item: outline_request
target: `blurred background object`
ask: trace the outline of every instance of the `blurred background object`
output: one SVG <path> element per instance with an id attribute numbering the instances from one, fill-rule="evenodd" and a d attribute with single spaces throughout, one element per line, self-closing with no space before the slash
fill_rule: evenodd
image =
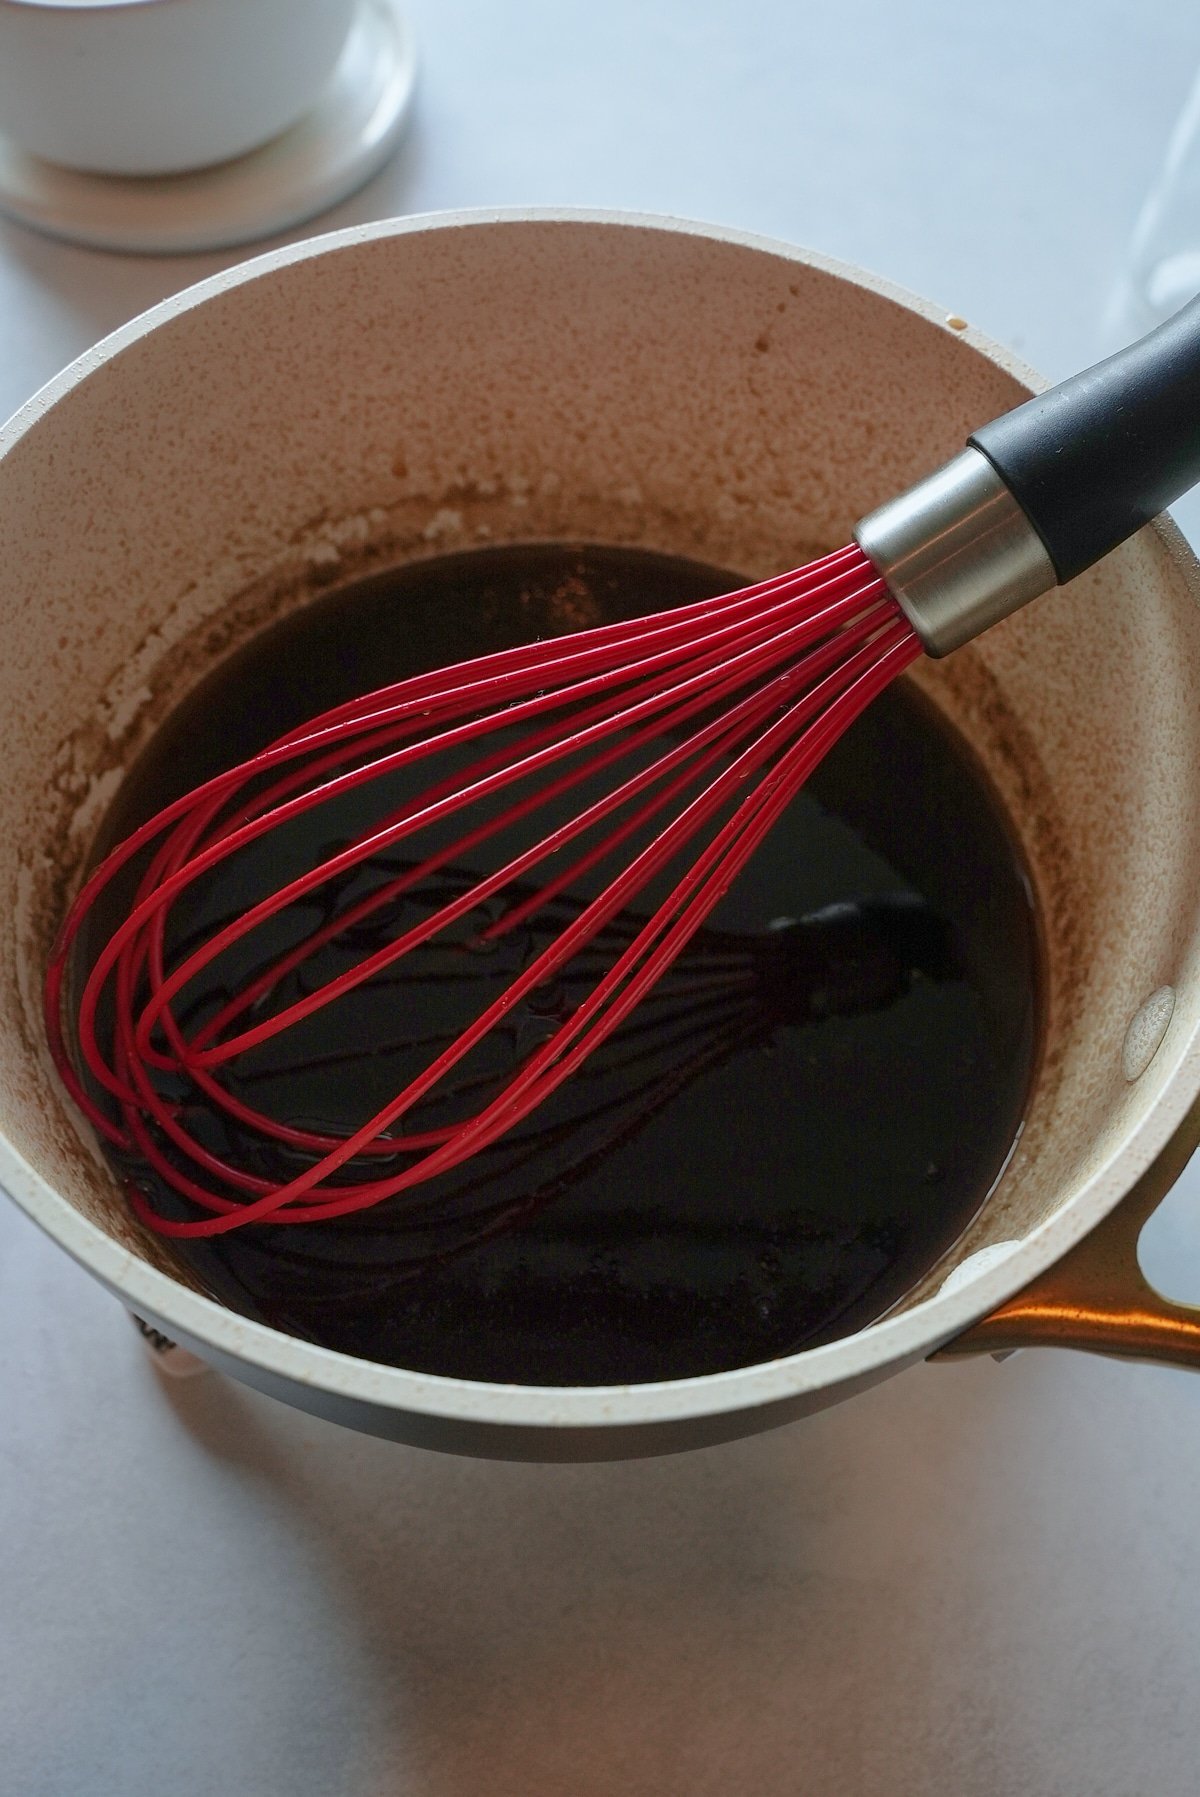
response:
<path id="1" fill-rule="evenodd" d="M 1119 286 L 1112 329 L 1124 342 L 1160 323 L 1200 291 L 1200 75 L 1199 71 L 1168 140 L 1161 168 L 1151 186 L 1134 227 L 1125 275 Z"/>
<path id="2" fill-rule="evenodd" d="M 395 148 L 406 122 L 416 73 L 413 46 L 398 0 L 88 0 L 0 0 L 0 211 L 58 237 L 97 247 L 146 253 L 166 253 L 234 246 L 294 226 L 343 199 L 375 174 Z"/>
<path id="3" fill-rule="evenodd" d="M 1200 291 L 1200 73 L 1199 69 L 1168 139 L 1165 152 L 1136 219 L 1123 269 L 1112 291 L 1103 324 L 1104 346 L 1116 350 L 1167 318 Z M 1200 546 L 1200 494 L 1192 493 L 1176 503 L 1171 512 L 1194 546 Z"/>

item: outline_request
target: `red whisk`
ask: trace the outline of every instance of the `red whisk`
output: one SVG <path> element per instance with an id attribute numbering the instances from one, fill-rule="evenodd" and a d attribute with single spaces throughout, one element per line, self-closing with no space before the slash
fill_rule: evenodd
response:
<path id="1" fill-rule="evenodd" d="M 416 677 L 333 710 L 167 807 L 110 855 L 79 894 L 56 949 L 46 986 L 54 1055 L 78 1104 L 113 1146 L 137 1151 L 167 1184 L 211 1213 L 195 1221 L 156 1220 L 170 1234 L 212 1234 L 253 1220 L 314 1221 L 366 1207 L 452 1167 L 524 1118 L 621 1022 L 693 934 L 817 761 L 874 695 L 920 652 L 918 640 L 860 551 L 851 547 L 804 570 L 741 592 Z M 498 942 L 625 843 L 650 837 L 566 928 L 402 1091 L 352 1135 L 335 1141 L 256 1112 L 233 1098 L 220 1082 L 220 1067 L 336 1000 L 466 919 L 477 942 Z M 414 766 L 466 751 L 467 759 L 329 857 L 270 892 L 168 968 L 163 951 L 171 905 L 188 886 L 292 818 Z M 450 1126 L 397 1133 L 397 1125 L 448 1078 L 525 996 L 550 981 L 659 875 L 677 868 L 672 890 L 569 1015 L 480 1109 Z M 173 1008 L 191 980 L 270 918 L 380 855 L 460 818 L 465 826 L 307 934 L 188 1035 Z M 518 824 L 532 840 L 501 866 L 346 971 L 256 1022 L 248 1016 L 327 943 Z M 240 1123 L 306 1153 L 311 1163 L 287 1183 L 270 1185 L 219 1159 L 188 1135 L 161 1080 L 180 1075 Z M 92 1095 L 67 1058 L 59 1026 L 61 982 L 79 928 L 102 888 L 130 858 L 152 846 L 130 914 L 100 953 L 83 988 L 75 1033 L 82 1065 L 114 1105 Z M 541 824 L 553 803 L 602 769 L 614 776 L 609 791 L 565 822 Z M 330 1176 L 357 1157 L 401 1154 L 408 1163 L 389 1175 L 331 1187 Z M 109 1044 L 96 1034 L 100 996 L 107 986 L 114 1012 Z M 482 929 L 473 924 L 489 900 L 503 907 Z"/>
<path id="2" fill-rule="evenodd" d="M 46 973 L 45 1016 L 51 1051 L 65 1086 L 103 1139 L 191 1207 L 184 1219 L 161 1214 L 133 1175 L 129 1199 L 142 1219 L 169 1236 L 207 1236 L 253 1223 L 311 1223 L 365 1209 L 446 1172 L 521 1122 L 614 1032 L 684 948 L 822 757 L 871 700 L 923 651 L 942 655 L 1104 553 L 1200 476 L 1200 301 L 1138 345 L 986 427 L 953 462 L 858 525 L 855 543 L 800 569 L 734 593 L 419 675 L 337 707 L 163 808 L 93 872 L 66 918 Z M 393 1097 L 349 1134 L 333 1135 L 257 1108 L 231 1091 L 221 1071 L 419 952 L 485 953 L 520 939 L 522 927 L 564 893 L 591 884 L 599 889 Z M 359 796 L 373 801 L 366 824 L 193 942 L 173 939 L 172 907 L 199 882 L 214 882 L 266 837 L 283 844 L 294 821 Z M 103 891 L 131 862 L 139 870 L 130 909 L 89 967 L 67 1032 L 63 988 L 80 930 Z M 532 1051 L 498 1073 L 488 1051 L 517 1009 L 572 969 L 572 999 Z M 195 1099 L 283 1154 L 290 1172 L 270 1178 L 223 1154 L 188 1124 Z M 314 986 L 305 982 L 324 950 L 395 914 L 388 940 Z M 487 843 L 500 864 L 434 906 L 417 902 L 443 869 L 466 864 Z M 197 982 L 224 959 L 241 969 L 239 988 L 196 1010 Z M 637 899 L 650 909 L 630 932 L 608 928 Z M 591 946 L 594 977 L 579 997 L 579 956 Z M 297 920 L 284 947 L 262 932 L 286 918 Z M 385 857 L 402 844 L 407 863 L 397 872 Z M 303 921 L 315 901 L 325 907 L 315 925 Z M 578 795 L 603 775 L 600 796 Z"/>

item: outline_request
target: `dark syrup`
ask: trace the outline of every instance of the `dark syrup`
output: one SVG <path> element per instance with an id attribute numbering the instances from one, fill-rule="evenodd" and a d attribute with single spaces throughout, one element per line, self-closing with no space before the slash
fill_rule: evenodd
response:
<path id="1" fill-rule="evenodd" d="M 888 691 L 835 749 L 662 987 L 587 1069 L 501 1143 L 423 1190 L 438 1206 L 421 1224 L 396 1199 L 358 1216 L 304 1228 L 259 1227 L 172 1247 L 213 1294 L 236 1310 L 352 1355 L 439 1374 L 531 1384 L 634 1382 L 691 1376 L 771 1359 L 845 1334 L 886 1312 L 953 1244 L 998 1176 L 1018 1133 L 1035 1044 L 1036 935 L 1026 876 L 994 797 L 965 748 L 907 683 Z M 315 713 L 392 679 L 519 641 L 693 599 L 738 583 L 699 565 L 634 551 L 540 546 L 469 552 L 398 570 L 335 593 L 261 636 L 220 668 L 170 718 L 118 794 L 103 843 L 118 841 L 167 800 Z M 410 1040 L 473 1015 L 588 894 L 570 895 L 501 954 L 422 963 L 251 1054 L 231 1082 L 241 1095 L 309 1127 L 345 1129 L 373 1112 L 415 1068 Z M 179 921 L 180 940 L 351 833 L 362 813 L 312 823 L 226 885 L 200 891 Z M 188 1120 L 216 1150 L 276 1179 L 297 1171 L 193 1108 Z M 524 1008 L 502 1048 L 516 1063 L 573 1000 L 571 982 Z M 322 979 L 387 939 L 398 920 L 387 914 L 329 952 Z M 442 903 L 472 869 L 449 871 L 413 904 Z M 122 1164 L 167 1212 L 190 1214 L 140 1168 Z M 119 892 L 81 951 L 89 958 L 120 912 Z"/>

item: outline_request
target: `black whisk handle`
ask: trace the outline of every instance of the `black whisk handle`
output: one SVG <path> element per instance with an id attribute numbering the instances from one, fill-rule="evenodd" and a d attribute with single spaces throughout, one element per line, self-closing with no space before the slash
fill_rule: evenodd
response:
<path id="1" fill-rule="evenodd" d="M 1039 535 L 1061 584 L 1084 570 L 1200 481 L 1200 296 L 1135 343 L 976 430 L 968 442 L 988 459 Z"/>

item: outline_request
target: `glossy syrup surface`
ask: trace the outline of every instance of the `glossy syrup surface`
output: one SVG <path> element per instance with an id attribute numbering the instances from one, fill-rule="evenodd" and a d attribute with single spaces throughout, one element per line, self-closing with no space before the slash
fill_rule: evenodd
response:
<path id="1" fill-rule="evenodd" d="M 905 683 L 888 691 L 835 749 L 662 986 L 586 1070 L 501 1143 L 425 1188 L 438 1207 L 423 1224 L 396 1199 L 357 1216 L 304 1228 L 259 1227 L 173 1246 L 211 1293 L 234 1309 L 338 1350 L 415 1370 L 523 1384 L 631 1383 L 696 1375 L 772 1359 L 850 1332 L 887 1311 L 952 1245 L 996 1179 L 1018 1134 L 1036 1041 L 1036 934 L 1027 881 L 1003 816 L 969 752 Z M 119 840 L 168 799 L 328 706 L 407 674 L 533 637 L 679 603 L 739 583 L 712 569 L 647 553 L 569 545 L 475 551 L 402 568 L 332 594 L 262 635 L 214 672 L 167 721 L 116 797 L 103 842 Z M 228 1076 L 235 1092 L 307 1127 L 345 1130 L 372 1113 L 415 1067 L 413 1042 L 475 1014 L 579 901 L 572 896 L 498 955 L 406 965 L 291 1035 L 257 1049 Z M 279 878 L 267 862 L 199 892 L 178 917 L 180 940 Z M 289 1174 L 215 1118 L 189 1117 L 214 1148 L 273 1178 Z M 398 920 L 388 912 L 328 949 L 322 979 L 387 940 Z M 320 814 L 288 848 L 303 861 L 346 838 L 359 818 Z M 514 1065 L 546 1028 L 546 1004 L 525 1006 L 506 1040 Z M 89 957 L 120 914 L 119 891 L 81 946 Z M 443 903 L 465 870 L 450 869 L 411 905 Z"/>

